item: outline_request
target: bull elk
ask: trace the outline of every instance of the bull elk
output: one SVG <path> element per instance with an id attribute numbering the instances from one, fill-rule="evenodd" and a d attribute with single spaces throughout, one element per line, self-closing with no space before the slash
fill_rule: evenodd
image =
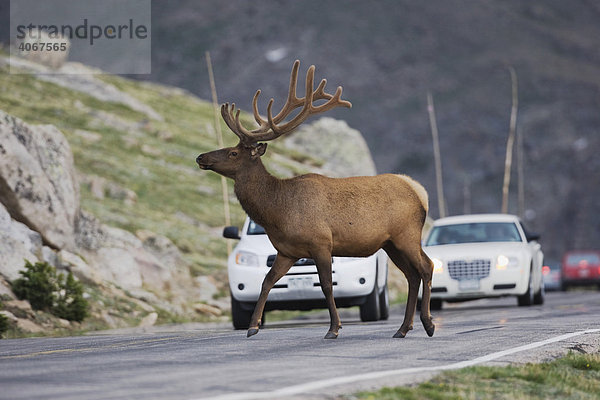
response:
<path id="1" fill-rule="evenodd" d="M 339 106 L 350 108 L 352 103 L 341 99 L 342 87 L 338 87 L 333 95 L 325 92 L 326 79 L 322 80 L 315 91 L 313 84 L 315 67 L 311 66 L 307 71 L 305 97 L 296 97 L 299 61 L 294 61 L 287 100 L 278 115 L 272 116 L 273 98 L 268 102 L 266 119 L 259 114 L 257 105 L 260 89 L 253 97 L 253 109 L 258 128 L 249 131 L 240 122 L 240 110 L 226 103 L 221 106 L 221 114 L 226 124 L 239 139 L 238 145 L 198 155 L 196 161 L 201 169 L 214 171 L 233 180 L 235 193 L 242 207 L 250 217 L 264 228 L 277 253 L 274 263 L 263 281 L 260 295 L 251 318 L 247 337 L 258 333 L 267 297 L 274 284 L 285 275 L 299 258 L 311 258 L 315 260 L 321 285 L 330 315 L 330 327 L 324 339 L 336 339 L 342 324 L 335 305 L 332 287 L 332 256 L 366 257 L 383 248 L 408 279 L 409 291 L 404 320 L 394 337 L 403 338 L 412 327 L 417 301 L 419 286 L 423 282 L 421 321 L 428 335 L 432 337 L 435 327 L 431 318 L 429 305 L 433 263 L 422 250 L 420 241 L 428 207 L 428 195 L 423 186 L 407 176 L 388 174 L 367 177 L 331 178 L 316 174 L 308 174 L 286 179 L 277 179 L 266 170 L 261 160 L 267 148 L 266 143 L 292 131 L 310 116 Z M 286 118 L 298 107 L 298 114 L 286 122 Z M 326 100 L 321 106 L 313 103 L 318 100 Z"/>

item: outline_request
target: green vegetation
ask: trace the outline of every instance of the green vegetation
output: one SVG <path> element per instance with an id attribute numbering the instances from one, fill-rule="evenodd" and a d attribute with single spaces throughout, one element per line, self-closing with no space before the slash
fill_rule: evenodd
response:
<path id="1" fill-rule="evenodd" d="M 69 272 L 66 279 L 59 279 L 59 288 L 60 288 L 57 301 L 54 307 L 53 314 L 61 318 L 71 321 L 81 322 L 87 317 L 89 305 L 87 301 L 83 296 L 83 285 L 74 279 L 73 275 Z M 59 277 L 63 277 L 63 275 L 59 275 Z"/>
<path id="2" fill-rule="evenodd" d="M 20 299 L 28 300 L 34 310 L 40 310 L 48 312 L 58 317 L 71 321 L 81 322 L 88 314 L 88 303 L 83 296 L 83 287 L 81 283 L 76 281 L 70 271 L 66 278 L 63 274 L 57 274 L 56 269 L 47 263 L 38 262 L 33 264 L 26 260 L 25 270 L 19 271 L 22 277 L 12 282 L 12 288 L 16 296 Z"/>
<path id="3" fill-rule="evenodd" d="M 58 279 L 55 268 L 46 263 L 38 263 L 32 264 L 28 261 L 25 262 L 25 270 L 18 271 L 22 277 L 12 282 L 12 290 L 19 299 L 25 299 L 29 301 L 34 310 L 51 311 L 55 304 L 59 288 Z"/>
<path id="4" fill-rule="evenodd" d="M 8 331 L 9 327 L 10 327 L 8 318 L 5 316 L 1 314 L 0 315 L 0 338 L 2 338 L 5 332 Z M 0 304 L 0 309 L 1 307 L 1 302 Z"/>
<path id="5" fill-rule="evenodd" d="M 548 363 L 501 367 L 473 367 L 455 371 L 445 372 L 428 382 L 412 387 L 385 388 L 376 392 L 359 393 L 356 398 L 363 399 L 392 400 L 397 399 L 417 400 L 444 399 L 546 399 L 598 399 L 600 391 L 600 354 L 579 354 L 569 353 L 566 357 Z"/>

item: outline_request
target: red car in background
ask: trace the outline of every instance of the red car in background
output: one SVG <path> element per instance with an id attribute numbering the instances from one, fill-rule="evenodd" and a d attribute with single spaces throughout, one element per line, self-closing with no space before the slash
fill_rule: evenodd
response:
<path id="1" fill-rule="evenodd" d="M 569 286 L 580 285 L 585 285 L 596 284 L 600 289 L 600 251 L 596 251 L 592 250 L 588 251 L 579 251 L 569 251 L 564 256 L 562 264 L 562 275 L 563 289 L 566 290 Z"/>

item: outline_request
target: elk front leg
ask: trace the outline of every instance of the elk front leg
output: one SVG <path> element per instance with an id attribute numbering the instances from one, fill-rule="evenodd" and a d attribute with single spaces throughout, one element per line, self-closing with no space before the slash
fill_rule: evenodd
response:
<path id="1" fill-rule="evenodd" d="M 256 305 L 252 316 L 247 334 L 247 337 L 257 334 L 259 330 L 260 320 L 263 314 L 268 295 L 274 284 L 286 274 L 297 259 L 288 258 L 280 253 L 278 253 L 274 262 L 270 270 L 263 281 L 260 295 Z"/>
<path id="2" fill-rule="evenodd" d="M 333 292 L 331 254 L 327 252 L 323 252 L 323 254 L 315 257 L 321 288 L 325 296 L 330 316 L 330 328 L 324 339 L 336 339 L 338 336 L 338 332 L 341 327 L 341 322 L 335 303 Z"/>

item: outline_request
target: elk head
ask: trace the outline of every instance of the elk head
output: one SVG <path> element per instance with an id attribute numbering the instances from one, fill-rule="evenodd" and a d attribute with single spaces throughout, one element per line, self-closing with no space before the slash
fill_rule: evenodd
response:
<path id="1" fill-rule="evenodd" d="M 253 115 L 259 127 L 253 130 L 248 130 L 242 126 L 239 119 L 240 110 L 235 108 L 235 104 L 224 103 L 221 108 L 222 118 L 233 133 L 237 135 L 240 141 L 237 146 L 225 148 L 202 154 L 197 157 L 196 161 L 201 169 L 212 170 L 226 177 L 234 179 L 238 170 L 247 168 L 253 163 L 257 162 L 266 150 L 267 144 L 263 142 L 272 140 L 295 129 L 311 115 L 318 114 L 338 106 L 350 108 L 352 103 L 341 99 L 342 87 L 338 87 L 333 95 L 325 92 L 326 79 L 322 80 L 315 91 L 314 89 L 314 74 L 315 68 L 312 64 L 307 72 L 305 96 L 300 98 L 296 96 L 297 79 L 300 62 L 296 60 L 292 68 L 288 96 L 285 104 L 277 115 L 272 116 L 273 97 L 269 102 L 267 108 L 267 119 L 261 117 L 258 111 L 257 101 L 261 91 L 257 90 L 253 99 Z M 301 108 L 297 115 L 285 123 L 286 118 L 297 108 Z M 326 100 L 322 105 L 314 105 L 313 101 Z"/>

